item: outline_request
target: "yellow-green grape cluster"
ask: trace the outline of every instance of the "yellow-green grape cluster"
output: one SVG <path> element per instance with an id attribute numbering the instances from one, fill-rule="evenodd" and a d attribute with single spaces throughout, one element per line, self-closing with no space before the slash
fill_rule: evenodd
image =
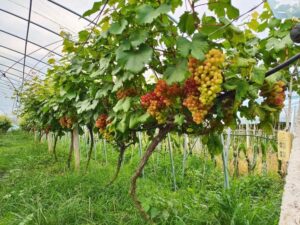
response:
<path id="1" fill-rule="evenodd" d="M 206 55 L 206 59 L 202 64 L 198 66 L 194 74 L 194 78 L 198 86 L 198 89 L 200 93 L 200 99 L 199 97 L 200 102 L 204 105 L 211 106 L 216 98 L 218 93 L 221 92 L 221 85 L 223 81 L 221 66 L 224 61 L 224 57 L 223 53 L 219 50 L 215 49 L 211 49 Z"/>
<path id="2" fill-rule="evenodd" d="M 192 114 L 193 120 L 195 123 L 200 124 L 204 119 L 213 105 L 213 103 L 219 92 L 221 92 L 221 86 L 223 82 L 222 72 L 221 67 L 225 59 L 224 55 L 221 51 L 216 49 L 211 49 L 206 55 L 205 61 L 201 63 L 196 59 L 191 57 L 189 59 L 188 66 L 191 76 L 186 81 L 183 89 L 185 97 L 183 101 L 183 105 L 187 107 Z"/>

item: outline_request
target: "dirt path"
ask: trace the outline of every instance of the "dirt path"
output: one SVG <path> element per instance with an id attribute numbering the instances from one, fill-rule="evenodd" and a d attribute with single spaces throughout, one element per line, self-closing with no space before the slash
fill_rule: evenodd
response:
<path id="1" fill-rule="evenodd" d="M 297 125 L 295 133 L 295 138 L 293 142 L 293 147 L 290 158 L 288 169 L 288 174 L 286 178 L 286 182 L 283 196 L 281 210 L 280 221 L 279 225 L 300 225 L 300 111 L 299 109 L 297 120 Z"/>

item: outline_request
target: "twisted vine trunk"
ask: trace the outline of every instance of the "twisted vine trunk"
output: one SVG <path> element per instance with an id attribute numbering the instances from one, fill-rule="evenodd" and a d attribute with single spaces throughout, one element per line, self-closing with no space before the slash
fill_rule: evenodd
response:
<path id="1" fill-rule="evenodd" d="M 80 150 L 79 133 L 78 126 L 73 129 L 73 144 L 74 154 L 75 166 L 75 170 L 79 171 L 80 167 Z"/>
<path id="2" fill-rule="evenodd" d="M 54 134 L 54 138 L 53 149 L 53 153 L 55 161 L 57 161 L 56 146 L 57 146 L 58 134 Z"/>
<path id="3" fill-rule="evenodd" d="M 234 148 L 233 156 L 234 172 L 234 177 L 239 177 L 239 146 L 238 146 L 234 144 L 233 148 Z"/>
<path id="4" fill-rule="evenodd" d="M 124 155 L 126 148 L 125 146 L 121 146 L 120 149 L 119 155 L 118 159 L 117 166 L 115 173 L 112 179 L 111 180 L 106 186 L 109 186 L 114 183 L 114 182 L 117 178 L 119 174 L 122 164 L 124 157 Z"/>
<path id="5" fill-rule="evenodd" d="M 70 145 L 68 158 L 67 163 L 68 168 L 70 169 L 72 157 L 73 149 L 74 151 L 73 140 L 73 133 L 71 130 L 70 134 L 71 132 L 71 140 Z"/>
<path id="6" fill-rule="evenodd" d="M 86 166 L 86 170 L 87 170 L 91 159 L 92 152 L 94 145 L 94 139 L 93 130 L 91 126 L 88 126 L 89 133 L 90 137 L 90 146 L 88 154 L 88 158 Z"/>
<path id="7" fill-rule="evenodd" d="M 150 220 L 150 217 L 143 208 L 137 196 L 136 190 L 137 188 L 137 179 L 141 176 L 142 172 L 150 157 L 159 143 L 166 137 L 167 133 L 169 133 L 172 128 L 171 124 L 168 127 L 162 128 L 159 129 L 159 133 L 154 137 L 143 156 L 134 174 L 131 179 L 130 195 L 136 207 L 140 213 L 146 220 Z"/>

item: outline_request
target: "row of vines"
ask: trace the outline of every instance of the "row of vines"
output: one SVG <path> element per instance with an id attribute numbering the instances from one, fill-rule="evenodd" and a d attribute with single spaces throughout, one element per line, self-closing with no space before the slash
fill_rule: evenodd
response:
<path id="1" fill-rule="evenodd" d="M 63 51 L 64 55 L 60 60 L 50 59 L 52 66 L 43 80 L 36 78 L 27 84 L 21 96 L 21 105 L 20 116 L 26 121 L 25 125 L 28 130 L 54 134 L 54 150 L 58 138 L 70 133 L 71 143 L 68 164 L 70 165 L 73 151 L 77 170 L 80 166 L 79 145 L 79 135 L 84 133 L 85 128 L 89 131 L 90 141 L 88 159 L 90 159 L 94 148 L 94 135 L 99 136 L 118 150 L 119 154 L 117 169 L 111 183 L 117 178 L 125 151 L 142 141 L 138 134 L 147 135 L 149 142 L 131 179 L 130 194 L 137 208 L 145 218 L 149 219 L 136 194 L 137 182 L 149 158 L 161 143 L 170 135 L 197 137 L 201 136 L 202 142 L 210 149 L 225 149 L 229 134 L 222 136 L 223 131 L 228 128 L 235 130 L 241 122 L 241 117 L 251 120 L 259 120 L 258 128 L 268 134 L 273 132 L 273 125 L 278 123 L 279 115 L 284 105 L 285 95 L 289 83 L 293 78 L 292 90 L 299 91 L 299 81 L 295 76 L 291 76 L 289 70 L 284 70 L 269 77 L 265 76 L 266 71 L 299 52 L 299 48 L 290 39 L 289 32 L 297 21 L 291 20 L 278 20 L 273 17 L 267 3 L 261 3 L 262 13 L 250 11 L 246 20 L 232 4 L 230 0 L 215 1 L 209 0 L 204 13 L 199 1 L 164 0 L 124 1 L 103 0 L 93 4 L 93 8 L 85 12 L 83 16 L 97 15 L 94 21 L 98 24 L 89 29 L 81 31 L 76 40 L 67 33 L 62 33 L 64 40 Z M 247 153 L 240 146 L 235 154 Z M 248 161 L 249 171 L 255 166 L 253 162 Z M 239 26 L 235 26 L 233 22 L 243 19 Z M 234 161 L 238 167 L 237 155 Z M 174 12 L 179 21 L 173 18 Z"/>

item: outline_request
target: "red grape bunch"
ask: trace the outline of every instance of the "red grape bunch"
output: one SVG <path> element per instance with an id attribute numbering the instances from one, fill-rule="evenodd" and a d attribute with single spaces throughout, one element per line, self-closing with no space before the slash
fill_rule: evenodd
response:
<path id="1" fill-rule="evenodd" d="M 265 97 L 265 103 L 266 103 L 271 106 L 281 109 L 284 107 L 284 103 L 286 95 L 285 96 L 286 85 L 284 81 L 278 81 L 272 85 L 265 84 L 262 89 L 260 95 L 264 97 Z"/>
<path id="2" fill-rule="evenodd" d="M 154 91 L 141 96 L 141 105 L 148 110 L 146 111 L 157 120 L 159 124 L 161 124 L 165 122 L 167 117 L 167 113 L 166 109 L 172 104 L 177 97 L 181 95 L 181 89 L 179 85 L 177 84 L 169 85 L 163 80 L 159 80 L 156 85 Z"/>
<path id="3" fill-rule="evenodd" d="M 109 123 L 108 118 L 109 117 L 105 114 L 100 114 L 97 119 L 96 122 L 95 126 L 100 129 L 99 130 L 99 131 L 103 137 L 107 140 L 111 140 L 112 137 L 108 130 L 106 128 Z"/>
<path id="4" fill-rule="evenodd" d="M 70 117 L 64 116 L 60 118 L 59 121 L 60 124 L 62 128 L 68 128 L 68 129 L 72 128 L 74 120 L 73 122 L 73 119 Z"/>

